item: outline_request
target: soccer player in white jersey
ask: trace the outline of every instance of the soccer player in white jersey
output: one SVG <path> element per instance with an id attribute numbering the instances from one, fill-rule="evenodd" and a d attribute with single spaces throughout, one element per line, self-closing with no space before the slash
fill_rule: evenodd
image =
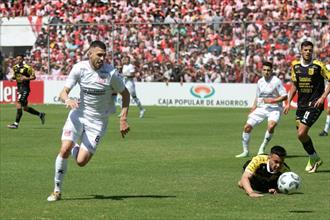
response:
<path id="1" fill-rule="evenodd" d="M 123 98 L 120 122 L 120 131 L 123 139 L 129 130 L 129 126 L 127 122 L 128 111 L 130 99 L 130 95 L 117 71 L 112 65 L 105 63 L 106 51 L 106 45 L 100 41 L 93 41 L 90 45 L 88 52 L 89 59 L 78 63 L 74 65 L 66 81 L 63 89 L 60 94 L 60 98 L 71 110 L 68 115 L 66 122 L 63 128 L 62 137 L 62 142 L 60 150 L 55 162 L 55 175 L 54 179 L 55 185 L 53 193 L 46 199 L 51 202 L 56 201 L 61 199 L 61 194 L 63 179 L 67 170 L 68 156 L 72 155 L 76 163 L 80 166 L 85 166 L 90 160 L 96 151 L 99 142 L 106 131 L 109 115 L 115 112 L 115 105 L 112 96 L 113 93 L 120 93 Z M 80 87 L 80 101 L 68 98 L 71 90 L 77 83 Z"/>
<path id="2" fill-rule="evenodd" d="M 133 99 L 140 111 L 139 116 L 141 118 L 145 117 L 144 116 L 145 110 L 142 105 L 139 99 L 136 94 L 135 84 L 134 80 L 135 72 L 135 67 L 130 61 L 130 57 L 128 56 L 124 56 L 123 59 L 123 63 L 122 72 L 124 79 L 124 81 L 125 85 Z"/>
<path id="3" fill-rule="evenodd" d="M 274 133 L 275 128 L 278 123 L 283 110 L 282 102 L 287 99 L 287 93 L 280 79 L 272 74 L 272 63 L 265 61 L 263 63 L 262 71 L 263 77 L 258 80 L 257 87 L 256 97 L 250 113 L 247 120 L 243 130 L 242 137 L 243 152 L 235 157 L 237 158 L 248 157 L 249 155 L 249 143 L 251 136 L 251 132 L 254 127 L 259 124 L 267 118 L 268 118 L 268 124 L 267 129 L 265 133 L 263 141 L 259 148 L 258 155 L 264 154 L 266 145 L 268 144 L 272 137 Z"/>
<path id="4" fill-rule="evenodd" d="M 328 134 L 330 126 L 330 94 L 328 94 L 327 99 L 327 107 L 326 111 L 327 117 L 326 115 L 326 120 L 324 128 L 319 134 L 319 136 L 328 136 Z"/>

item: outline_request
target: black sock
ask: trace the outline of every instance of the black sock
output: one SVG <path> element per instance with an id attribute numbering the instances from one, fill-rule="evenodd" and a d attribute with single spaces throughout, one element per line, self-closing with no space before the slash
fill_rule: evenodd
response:
<path id="1" fill-rule="evenodd" d="M 15 121 L 18 125 L 20 121 L 23 113 L 22 109 L 17 109 L 16 120 Z"/>
<path id="2" fill-rule="evenodd" d="M 28 107 L 26 111 L 30 113 L 31 114 L 39 116 L 41 114 L 39 112 L 31 107 Z"/>
<path id="3" fill-rule="evenodd" d="M 313 145 L 311 138 L 308 139 L 310 140 L 306 141 L 308 142 L 302 143 L 305 150 L 309 155 L 311 155 L 315 153 L 316 153 L 316 152 Z"/>

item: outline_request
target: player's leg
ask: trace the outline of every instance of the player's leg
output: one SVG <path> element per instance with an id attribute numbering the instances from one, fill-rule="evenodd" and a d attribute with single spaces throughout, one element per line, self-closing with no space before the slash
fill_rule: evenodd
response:
<path id="1" fill-rule="evenodd" d="M 329 101 L 330 101 L 328 98 L 328 104 L 327 113 L 326 120 L 324 128 L 319 134 L 319 136 L 328 136 L 329 129 L 330 127 L 330 105 Z"/>
<path id="2" fill-rule="evenodd" d="M 54 186 L 54 192 L 46 199 L 50 202 L 60 200 L 61 198 L 62 185 L 64 177 L 67 171 L 67 160 L 70 155 L 72 149 L 79 138 L 83 132 L 83 126 L 76 111 L 72 110 L 69 114 L 66 122 L 63 128 L 61 140 L 62 140 L 60 151 L 56 158 L 55 163 Z"/>
<path id="3" fill-rule="evenodd" d="M 136 92 L 135 85 L 133 81 L 128 81 L 126 84 L 129 91 L 133 99 L 140 111 L 139 116 L 141 118 L 145 117 L 144 116 L 145 110 L 142 105 L 139 99 L 136 94 Z"/>
<path id="4" fill-rule="evenodd" d="M 15 122 L 9 125 L 7 125 L 8 128 L 13 129 L 17 129 L 18 127 L 23 114 L 22 106 L 22 102 L 24 104 L 25 102 L 23 98 L 22 100 L 22 94 L 20 93 L 17 94 L 17 99 L 18 101 L 16 103 L 16 115 Z"/>
<path id="5" fill-rule="evenodd" d="M 237 158 L 246 157 L 250 156 L 249 155 L 249 144 L 251 136 L 251 133 L 254 127 L 262 122 L 266 117 L 266 113 L 263 109 L 259 108 L 258 108 L 249 114 L 246 124 L 244 126 L 242 134 L 242 142 L 243 152 L 240 154 L 236 155 Z"/>
<path id="6" fill-rule="evenodd" d="M 298 138 L 302 144 L 305 150 L 309 156 L 309 159 L 306 167 L 305 170 L 312 173 L 316 171 L 318 167 L 322 164 L 322 162 L 314 147 L 312 140 L 308 133 L 312 125 L 314 124 L 321 114 L 322 110 L 315 108 L 311 108 L 307 110 L 297 110 L 297 118 L 299 121 L 297 133 Z"/>
<path id="7" fill-rule="evenodd" d="M 265 133 L 263 141 L 259 148 L 258 155 L 263 154 L 265 153 L 265 149 L 267 145 L 270 141 L 271 140 L 275 130 L 275 128 L 277 125 L 280 118 L 281 112 L 279 111 L 270 111 L 268 117 L 268 124 L 267 129 Z"/>
<path id="8" fill-rule="evenodd" d="M 29 91 L 23 91 L 21 96 L 22 102 L 21 102 L 24 108 L 24 112 L 25 111 L 33 115 L 35 115 L 39 117 L 41 121 L 42 124 L 46 123 L 45 122 L 45 113 L 37 111 L 37 110 L 29 106 L 28 105 L 28 101 Z"/>
<path id="9" fill-rule="evenodd" d="M 243 151 L 242 153 L 235 156 L 237 158 L 248 157 L 249 155 L 249 144 L 251 135 L 250 134 L 253 128 L 253 126 L 247 122 L 244 126 L 242 136 L 242 143 Z"/>
<path id="10" fill-rule="evenodd" d="M 84 131 L 81 138 L 81 142 L 80 147 L 74 146 L 77 150 L 76 163 L 80 166 L 82 167 L 86 165 L 90 160 L 95 153 L 98 145 L 101 139 L 105 133 L 107 126 L 107 121 L 91 121 L 85 120 L 84 123 Z"/>

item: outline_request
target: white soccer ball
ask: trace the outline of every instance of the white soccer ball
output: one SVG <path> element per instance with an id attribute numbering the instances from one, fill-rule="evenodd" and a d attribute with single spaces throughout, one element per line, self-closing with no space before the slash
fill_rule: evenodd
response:
<path id="1" fill-rule="evenodd" d="M 296 173 L 292 172 L 286 172 L 282 174 L 281 174 L 277 182 L 278 187 L 279 191 L 283 193 L 288 194 L 295 192 L 301 187 L 301 179 Z"/>

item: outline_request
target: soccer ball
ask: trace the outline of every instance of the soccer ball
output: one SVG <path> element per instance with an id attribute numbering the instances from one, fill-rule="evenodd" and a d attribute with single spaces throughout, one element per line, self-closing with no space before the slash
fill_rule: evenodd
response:
<path id="1" fill-rule="evenodd" d="M 301 179 L 296 173 L 292 172 L 286 172 L 282 174 L 281 174 L 277 182 L 278 187 L 279 191 L 286 194 L 290 194 L 296 191 L 300 188 L 301 184 Z"/>

